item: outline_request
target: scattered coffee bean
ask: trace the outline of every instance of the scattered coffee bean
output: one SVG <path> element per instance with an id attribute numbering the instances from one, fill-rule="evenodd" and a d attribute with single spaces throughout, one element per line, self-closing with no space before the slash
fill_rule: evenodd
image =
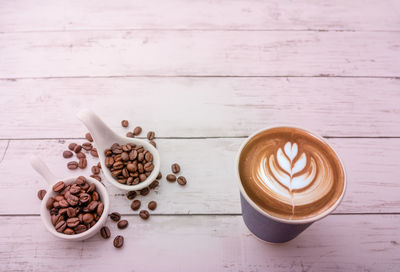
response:
<path id="1" fill-rule="evenodd" d="M 100 233 L 103 238 L 106 239 L 110 238 L 111 234 L 111 233 L 108 227 L 106 226 L 105 226 L 101 228 Z"/>
<path id="2" fill-rule="evenodd" d="M 151 131 L 150 130 L 147 134 L 147 139 L 149 140 L 153 140 L 155 137 L 155 132 Z"/>
<path id="3" fill-rule="evenodd" d="M 183 186 L 186 185 L 187 182 L 185 177 L 181 176 L 180 175 L 177 179 L 177 182 L 178 184 Z"/>
<path id="4" fill-rule="evenodd" d="M 73 150 L 76 154 L 77 153 L 81 151 L 82 150 L 82 146 L 80 145 L 76 145 Z"/>
<path id="5" fill-rule="evenodd" d="M 70 143 L 68 146 L 68 148 L 72 151 L 74 151 L 74 148 L 78 145 L 75 143 Z"/>
<path id="6" fill-rule="evenodd" d="M 159 187 L 159 181 L 158 180 L 154 180 L 149 186 L 150 189 L 153 189 L 157 187 L 158 185 Z"/>
<path id="7" fill-rule="evenodd" d="M 131 209 L 135 211 L 139 209 L 141 205 L 141 201 L 139 200 L 134 200 L 131 204 Z"/>
<path id="8" fill-rule="evenodd" d="M 138 126 L 136 127 L 135 128 L 133 131 L 133 134 L 136 136 L 140 134 L 142 132 L 142 128 L 140 126 Z"/>
<path id="9" fill-rule="evenodd" d="M 90 142 L 93 142 L 93 139 L 90 133 L 89 132 L 85 134 L 85 138 Z"/>
<path id="10" fill-rule="evenodd" d="M 134 134 L 132 132 L 128 132 L 127 134 L 126 132 L 126 137 L 134 138 Z"/>
<path id="11" fill-rule="evenodd" d="M 91 143 L 90 142 L 86 142 L 82 144 L 82 148 L 87 151 L 93 150 L 92 149 L 93 147 Z"/>
<path id="12" fill-rule="evenodd" d="M 98 153 L 96 148 L 92 148 L 92 150 L 90 150 L 90 153 L 92 156 L 97 158 L 98 157 Z"/>
<path id="13" fill-rule="evenodd" d="M 143 188 L 141 191 L 140 189 L 140 194 L 143 196 L 147 196 L 145 195 L 149 194 L 150 191 L 148 187 Z"/>
<path id="14" fill-rule="evenodd" d="M 87 162 L 86 158 L 82 158 L 80 159 L 79 160 L 78 166 L 81 170 L 82 169 L 86 168 L 87 164 Z"/>
<path id="15" fill-rule="evenodd" d="M 57 182 L 57 183 L 52 186 L 54 187 L 52 187 L 54 192 L 61 192 L 65 187 L 65 183 L 62 181 L 61 181 Z"/>
<path id="16" fill-rule="evenodd" d="M 172 164 L 171 169 L 174 174 L 176 174 L 180 172 L 180 167 L 177 163 L 173 163 L 175 164 Z"/>
<path id="17" fill-rule="evenodd" d="M 122 120 L 121 123 L 122 127 L 126 127 L 125 128 L 129 126 L 129 122 L 126 120 Z"/>
<path id="18" fill-rule="evenodd" d="M 175 182 L 176 180 L 176 176 L 173 174 L 168 174 L 166 178 L 167 180 L 167 181 L 171 182 Z"/>
<path id="19" fill-rule="evenodd" d="M 77 158 L 79 159 L 86 158 L 86 156 L 83 152 L 79 152 L 77 153 L 76 154 Z"/>
<path id="20" fill-rule="evenodd" d="M 155 210 L 157 206 L 157 203 L 154 201 L 150 201 L 148 204 L 148 208 L 151 210 Z"/>
<path id="21" fill-rule="evenodd" d="M 110 214 L 111 221 L 112 220 L 114 221 L 117 222 L 121 219 L 121 215 L 117 212 L 114 212 Z"/>
<path id="22" fill-rule="evenodd" d="M 139 212 L 139 216 L 144 220 L 147 220 L 150 216 L 149 212 L 146 210 L 142 210 Z"/>
<path id="23" fill-rule="evenodd" d="M 96 175 L 100 173 L 100 169 L 96 166 L 92 166 L 91 170 L 94 175 Z"/>
<path id="24" fill-rule="evenodd" d="M 156 178 L 156 179 L 160 180 L 162 177 L 162 173 L 160 171 L 158 175 Z"/>
<path id="25" fill-rule="evenodd" d="M 70 158 L 74 155 L 73 154 L 71 151 L 67 150 L 63 152 L 63 157 L 66 158 Z"/>
<path id="26" fill-rule="evenodd" d="M 124 243 L 124 239 L 123 236 L 117 235 L 119 236 L 116 236 L 113 242 L 114 247 L 119 248 L 121 248 L 122 247 Z"/>
<path id="27" fill-rule="evenodd" d="M 117 225 L 119 229 L 125 229 L 128 225 L 128 221 L 126 220 L 122 220 L 118 222 Z"/>
<path id="28" fill-rule="evenodd" d="M 40 200 L 44 200 L 43 199 L 46 193 L 46 190 L 42 189 L 38 191 L 37 195 Z"/>
<path id="29" fill-rule="evenodd" d="M 127 198 L 130 200 L 134 199 L 137 195 L 136 191 L 129 191 L 127 194 Z"/>
<path id="30" fill-rule="evenodd" d="M 72 162 L 68 162 L 67 167 L 68 169 L 73 170 L 77 169 L 78 167 L 78 162 L 74 161 L 70 161 Z"/>
<path id="31" fill-rule="evenodd" d="M 152 140 L 150 140 L 149 143 L 151 144 L 156 148 L 157 147 L 156 143 Z"/>

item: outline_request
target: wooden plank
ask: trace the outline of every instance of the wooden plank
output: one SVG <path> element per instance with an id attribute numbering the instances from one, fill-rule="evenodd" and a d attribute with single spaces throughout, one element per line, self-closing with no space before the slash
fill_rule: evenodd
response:
<path id="1" fill-rule="evenodd" d="M 208 76 L 349 76 L 400 77 L 400 32 L 349 32 L 247 31 L 149 31 L 103 31 L 12 33 L 0 34 L 0 55 L 3 59 L 0 63 L 0 78 L 51 77 L 120 76 L 132 75 L 165 76 L 180 76 L 185 75 Z"/>
<path id="2" fill-rule="evenodd" d="M 399 79 L 311 78 L 87 78 L 72 79 L 0 80 L 0 107 L 2 111 L 0 118 L 0 138 L 68 138 L 83 137 L 85 129 L 75 115 L 82 107 L 92 108 L 111 126 L 120 133 L 127 133 L 120 125 L 121 119 L 128 119 L 131 123 L 130 129 L 139 124 L 145 130 L 155 130 L 159 137 L 186 137 L 243 136 L 265 127 L 283 124 L 291 124 L 306 128 L 325 136 L 400 136 L 400 110 Z"/>
<path id="3" fill-rule="evenodd" d="M 398 1 L 391 0 L 381 1 L 364 1 L 360 0 L 352 1 L 338 0 L 334 2 L 326 0 L 320 1 L 294 1 L 286 0 L 260 1 L 256 0 L 240 1 L 219 0 L 215 1 L 196 1 L 172 0 L 167 2 L 118 0 L 113 2 L 105 1 L 41 1 L 39 6 L 35 2 L 16 1 L 2 1 L 0 8 L 0 31 L 6 32 L 19 31 L 40 31 L 98 29 L 136 29 L 140 28 L 155 29 L 239 29 L 247 30 L 260 29 L 306 30 L 311 29 L 336 30 L 400 30 L 400 22 L 398 14 L 400 10 Z"/>
<path id="4" fill-rule="evenodd" d="M 234 172 L 234 159 L 237 151 L 243 139 L 158 139 L 157 143 L 161 154 L 161 171 L 164 176 L 159 188 L 145 197 L 139 197 L 145 206 L 150 200 L 156 200 L 159 204 L 155 213 L 160 214 L 240 214 L 239 193 Z M 335 213 L 400 213 L 400 185 L 399 180 L 400 170 L 398 166 L 397 153 L 400 147 L 400 139 L 330 139 L 329 142 L 337 149 L 343 160 L 348 173 L 348 187 L 343 201 Z M 45 182 L 29 165 L 28 159 L 31 154 L 36 154 L 42 157 L 53 171 L 60 177 L 86 175 L 90 174 L 90 169 L 71 171 L 66 168 L 67 160 L 61 157 L 62 152 L 71 141 L 45 140 L 28 141 L 24 140 L 10 141 L 8 149 L 3 161 L 0 165 L 0 175 L 2 179 L 0 190 L 5 197 L 0 199 L 0 214 L 38 214 L 40 201 L 37 199 L 36 192 L 46 186 Z M 111 210 L 126 214 L 137 214 L 130 209 L 130 201 L 118 190 L 106 184 L 111 196 Z M 182 167 L 182 173 L 188 180 L 187 186 L 182 187 L 177 184 L 168 183 L 165 179 L 166 174 L 170 173 L 170 165 L 177 161 Z M 89 156 L 89 166 L 93 165 L 98 162 Z M 10 205 L 11 199 L 23 199 L 24 201 L 17 201 Z"/>
<path id="5" fill-rule="evenodd" d="M 352 216 L 332 215 L 313 225 L 291 242 L 281 245 L 271 245 L 256 239 L 246 228 L 240 216 L 153 216 L 146 222 L 137 217 L 124 217 L 131 223 L 126 230 L 118 230 L 115 223 L 108 222 L 113 236 L 121 234 L 125 237 L 124 247 L 116 250 L 112 245 L 112 239 L 104 240 L 98 235 L 84 242 L 73 242 L 56 239 L 43 228 L 39 217 L 0 217 L 0 268 L 7 271 L 84 271 L 88 269 L 100 271 L 229 271 L 348 271 L 397 271 L 400 264 L 400 235 L 398 229 L 400 222 L 400 215 L 356 215 Z"/>

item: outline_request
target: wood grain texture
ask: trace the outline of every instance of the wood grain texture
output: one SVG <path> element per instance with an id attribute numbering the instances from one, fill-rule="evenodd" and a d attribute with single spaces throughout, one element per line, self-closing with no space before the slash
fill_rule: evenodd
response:
<path id="1" fill-rule="evenodd" d="M 0 268 L 4 271 L 60 271 L 68 262 L 68 271 L 87 271 L 88 269 L 96 271 L 257 271 L 372 271 L 397 271 L 400 264 L 400 235 L 397 228 L 400 223 L 400 215 L 380 215 L 358 216 L 332 215 L 314 224 L 293 241 L 283 245 L 272 245 L 258 240 L 247 230 L 240 216 L 153 216 L 146 222 L 137 217 L 124 217 L 131 223 L 126 230 L 118 230 L 114 223 L 108 222 L 113 236 L 120 234 L 126 238 L 123 249 L 113 249 L 112 239 L 104 240 L 98 235 L 84 242 L 73 242 L 58 240 L 45 230 L 38 217 L 0 217 Z"/>
<path id="2" fill-rule="evenodd" d="M 69 138 L 82 137 L 85 129 L 75 115 L 80 109 L 87 107 L 93 109 L 112 127 L 120 133 L 127 133 L 120 125 L 121 119 L 128 119 L 131 123 L 131 130 L 137 125 L 141 125 L 145 131 L 154 129 L 159 137 L 220 137 L 245 136 L 265 127 L 284 124 L 290 124 L 303 127 L 325 136 L 400 136 L 400 96 L 399 89 L 400 79 L 320 78 L 86 78 L 72 79 L 0 80 L 0 138 Z"/>
<path id="3" fill-rule="evenodd" d="M 55 2 L 50 0 L 42 1 L 38 4 L 21 0 L 15 1 L 2 1 L 0 8 L 0 31 L 4 32 L 27 31 L 54 31 L 96 29 L 201 29 L 233 29 L 250 30 L 259 29 L 272 30 L 276 29 L 287 30 L 329 30 L 396 31 L 400 30 L 400 20 L 398 14 L 400 10 L 399 2 L 394 0 L 353 1 L 337 0 L 333 2 L 328 0 L 298 1 L 282 0 L 265 1 L 253 0 L 231 1 L 227 0 L 207 1 L 198 1 L 171 0 L 166 2 L 117 0 L 118 1 L 59 1 Z"/>
<path id="4" fill-rule="evenodd" d="M 180 76 L 184 75 L 205 76 L 348 76 L 399 77 L 400 47 L 400 32 L 319 32 L 273 31 L 269 32 L 255 31 L 179 31 L 134 30 L 132 31 L 102 31 L 13 33 L 0 34 L 0 55 L 3 59 L 0 63 L 0 78 L 54 77 L 136 76 L 140 75 L 155 76 Z"/>
<path id="5" fill-rule="evenodd" d="M 150 200 L 156 200 L 159 204 L 155 213 L 160 214 L 240 214 L 239 193 L 234 168 L 234 161 L 236 153 L 243 139 L 157 139 L 157 143 L 161 156 L 161 171 L 164 177 L 160 183 L 160 187 L 145 197 L 139 197 L 145 206 Z M 400 148 L 400 139 L 329 139 L 329 141 L 342 157 L 347 171 L 348 185 L 344 200 L 335 212 L 340 213 L 400 213 L 400 184 L 398 178 L 400 171 L 398 166 L 397 153 Z M 37 198 L 36 193 L 39 189 L 46 188 L 46 183 L 29 165 L 29 155 L 34 154 L 40 155 L 59 178 L 90 174 L 90 169 L 70 171 L 66 168 L 66 164 L 69 160 L 62 158 L 62 152 L 71 141 L 43 140 L 17 140 L 10 142 L 8 149 L 3 161 L 0 165 L 0 175 L 2 179 L 0 190 L 5 197 L 0 199 L 0 214 L 38 214 L 40 202 Z M 111 211 L 118 211 L 125 214 L 138 214 L 130 209 L 130 202 L 121 192 L 105 182 L 111 196 Z M 182 168 L 181 174 L 187 178 L 188 182 L 187 186 L 182 187 L 175 183 L 170 183 L 165 180 L 165 175 L 171 172 L 170 167 L 173 162 L 178 162 Z M 24 202 L 15 202 L 10 206 L 10 199 L 24 199 Z M 98 162 L 89 156 L 89 167 Z M 7 145 L 6 141 L 0 141 L 2 147 Z"/>

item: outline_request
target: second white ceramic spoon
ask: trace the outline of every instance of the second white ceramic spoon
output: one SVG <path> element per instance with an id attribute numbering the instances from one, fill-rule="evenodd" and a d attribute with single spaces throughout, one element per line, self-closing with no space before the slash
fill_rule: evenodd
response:
<path id="1" fill-rule="evenodd" d="M 86 125 L 93 139 L 97 149 L 102 169 L 105 176 L 109 183 L 122 190 L 128 191 L 139 190 L 149 186 L 156 178 L 160 169 L 160 158 L 158 150 L 146 140 L 121 136 L 117 134 L 104 123 L 94 112 L 87 109 L 83 109 L 77 114 L 78 118 Z M 111 171 L 105 166 L 105 158 L 104 151 L 109 148 L 115 143 L 117 143 L 121 145 L 131 143 L 135 144 L 138 146 L 142 146 L 153 155 L 153 160 L 154 168 L 153 170 L 146 180 L 136 185 L 128 185 L 120 183 L 111 175 Z"/>

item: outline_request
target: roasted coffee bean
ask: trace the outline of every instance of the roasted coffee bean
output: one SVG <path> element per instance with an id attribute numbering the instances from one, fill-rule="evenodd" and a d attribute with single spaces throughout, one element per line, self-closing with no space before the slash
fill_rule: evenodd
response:
<path id="1" fill-rule="evenodd" d="M 69 207 L 69 202 L 68 204 L 67 200 L 64 199 L 58 202 L 60 207 L 62 208 L 66 208 Z"/>
<path id="2" fill-rule="evenodd" d="M 77 210 L 75 208 L 71 207 L 70 206 L 67 210 L 67 215 L 69 218 L 74 217 L 77 215 Z"/>
<path id="3" fill-rule="evenodd" d="M 92 194 L 92 200 L 97 201 L 101 198 L 100 197 L 99 195 L 95 190 Z"/>
<path id="4" fill-rule="evenodd" d="M 125 229 L 128 225 L 128 221 L 126 220 L 122 220 L 118 222 L 117 225 L 119 229 Z"/>
<path id="5" fill-rule="evenodd" d="M 115 170 L 111 172 L 111 175 L 114 177 L 118 177 L 122 172 L 121 168 L 120 170 Z"/>
<path id="6" fill-rule="evenodd" d="M 153 189 L 157 187 L 158 185 L 159 187 L 159 181 L 158 180 L 154 180 L 149 186 L 150 189 Z"/>
<path id="7" fill-rule="evenodd" d="M 139 200 L 134 200 L 131 204 L 131 209 L 135 211 L 139 209 L 141 205 L 141 201 Z"/>
<path id="8" fill-rule="evenodd" d="M 138 163 L 138 171 L 139 173 L 143 173 L 144 172 L 144 168 L 142 163 Z"/>
<path id="9" fill-rule="evenodd" d="M 98 162 L 97 166 L 101 169 L 101 164 L 102 163 Z"/>
<path id="10" fill-rule="evenodd" d="M 143 188 L 141 191 L 140 189 L 140 193 L 142 196 L 146 196 L 150 191 L 148 187 Z"/>
<path id="11" fill-rule="evenodd" d="M 72 162 L 68 162 L 67 167 L 68 169 L 73 170 L 77 169 L 78 167 L 78 162 L 74 161 L 70 161 Z"/>
<path id="12" fill-rule="evenodd" d="M 93 183 L 92 182 L 86 192 L 89 193 L 91 193 L 95 191 L 96 187 L 97 186 Z"/>
<path id="13" fill-rule="evenodd" d="M 93 150 L 92 149 L 93 147 L 91 143 L 90 142 L 86 142 L 82 144 L 82 148 L 86 150 L 87 151 Z"/>
<path id="14" fill-rule="evenodd" d="M 69 235 L 73 235 L 75 233 L 74 230 L 70 229 L 71 228 L 66 228 L 63 233 Z"/>
<path id="15" fill-rule="evenodd" d="M 86 168 L 87 164 L 87 162 L 86 158 L 82 158 L 80 159 L 79 160 L 78 166 L 81 170 L 82 169 Z"/>
<path id="16" fill-rule="evenodd" d="M 153 155 L 149 152 L 148 151 L 145 155 L 145 160 L 148 162 L 152 162 L 153 160 Z"/>
<path id="17" fill-rule="evenodd" d="M 141 162 L 144 160 L 144 154 L 143 153 L 139 153 L 138 156 L 138 161 Z"/>
<path id="18" fill-rule="evenodd" d="M 58 219 L 62 216 L 54 214 L 52 215 L 51 216 L 51 221 L 54 226 L 58 223 L 58 221 L 57 223 Z"/>
<path id="19" fill-rule="evenodd" d="M 83 176 L 79 176 L 75 181 L 75 183 L 79 185 L 80 186 L 86 183 L 86 178 Z"/>
<path id="20" fill-rule="evenodd" d="M 68 149 L 70 149 L 71 151 L 75 151 L 74 150 L 77 145 L 76 143 L 71 143 L 68 145 Z"/>
<path id="21" fill-rule="evenodd" d="M 145 167 L 143 167 L 146 172 L 151 172 L 154 168 L 154 166 L 152 162 L 148 162 L 143 166 Z"/>
<path id="22" fill-rule="evenodd" d="M 128 132 L 127 134 L 126 132 L 126 137 L 134 138 L 134 134 L 132 132 Z"/>
<path id="23" fill-rule="evenodd" d="M 114 148 L 113 147 L 112 152 L 115 154 L 121 154 L 123 152 L 122 148 L 118 147 Z"/>
<path id="24" fill-rule="evenodd" d="M 84 204 L 85 203 L 89 202 L 91 199 L 90 195 L 86 193 L 81 193 L 83 194 L 80 194 L 79 198 L 80 202 Z"/>
<path id="25" fill-rule="evenodd" d="M 69 190 L 70 194 L 74 194 L 74 195 L 80 192 L 81 191 L 81 187 L 80 189 L 79 185 L 75 184 L 73 184 L 70 188 Z"/>
<path id="26" fill-rule="evenodd" d="M 85 213 L 82 218 L 84 224 L 90 224 L 94 219 L 94 218 L 93 214 L 89 213 Z"/>
<path id="27" fill-rule="evenodd" d="M 106 239 L 110 238 L 111 234 L 111 233 L 108 227 L 106 226 L 105 226 L 101 228 L 100 233 L 103 238 Z"/>
<path id="28" fill-rule="evenodd" d="M 76 196 L 71 194 L 67 199 L 67 202 L 72 206 L 76 206 L 79 202 L 80 200 L 81 199 Z M 82 200 L 81 202 L 83 203 Z"/>
<path id="29" fill-rule="evenodd" d="M 132 185 L 136 185 L 139 184 L 140 180 L 139 178 L 135 178 L 133 182 L 132 181 Z"/>
<path id="30" fill-rule="evenodd" d="M 151 210 L 155 210 L 157 206 L 157 203 L 154 201 L 150 201 L 148 204 L 148 208 Z"/>
<path id="31" fill-rule="evenodd" d="M 126 152 L 130 152 L 132 150 L 132 146 L 130 144 L 126 144 L 122 146 L 123 151 Z"/>
<path id="32" fill-rule="evenodd" d="M 89 176 L 99 181 L 101 181 L 102 180 L 100 176 L 96 175 L 91 175 Z"/>
<path id="33" fill-rule="evenodd" d="M 176 174 L 180 172 L 180 167 L 177 163 L 173 163 L 175 164 L 172 164 L 171 169 L 174 174 Z"/>
<path id="34" fill-rule="evenodd" d="M 148 177 L 144 174 L 140 174 L 139 177 L 140 181 L 142 182 L 146 180 L 147 178 Z"/>
<path id="35" fill-rule="evenodd" d="M 123 152 L 122 154 L 121 152 L 121 157 L 122 161 L 128 161 L 129 160 L 129 156 L 127 152 Z"/>
<path id="36" fill-rule="evenodd" d="M 112 154 L 112 150 L 111 149 L 107 149 L 104 151 L 104 155 L 107 156 L 111 156 Z"/>
<path id="37" fill-rule="evenodd" d="M 61 221 L 57 223 L 55 227 L 55 228 L 57 232 L 63 232 L 65 229 L 67 225 L 68 224 L 64 221 Z"/>
<path id="38" fill-rule="evenodd" d="M 122 161 L 118 161 L 113 164 L 113 169 L 115 170 L 119 170 L 123 168 L 124 167 L 124 163 Z"/>
<path id="39" fill-rule="evenodd" d="M 142 210 L 139 212 L 139 216 L 144 220 L 147 220 L 150 216 L 149 212 L 146 210 Z"/>
<path id="40" fill-rule="evenodd" d="M 181 176 L 180 175 L 177 179 L 177 183 L 182 186 L 186 185 L 187 181 L 185 177 Z"/>
<path id="41" fill-rule="evenodd" d="M 74 155 L 73 154 L 71 151 L 67 150 L 63 152 L 63 157 L 66 158 L 70 158 Z"/>
<path id="42" fill-rule="evenodd" d="M 132 173 L 137 171 L 137 167 L 136 165 L 132 163 L 128 163 L 126 167 L 126 168 L 129 172 L 133 172 Z"/>
<path id="43" fill-rule="evenodd" d="M 133 150 L 131 151 L 130 151 L 129 155 L 129 159 L 132 161 L 136 159 L 138 155 L 138 154 L 137 150 Z"/>
<path id="44" fill-rule="evenodd" d="M 101 216 L 103 212 L 104 208 L 104 204 L 103 202 L 99 202 L 99 203 L 96 210 L 96 214 L 99 216 Z"/>
<path id="45" fill-rule="evenodd" d="M 82 191 L 83 190 L 87 190 L 90 186 L 90 184 L 86 182 L 82 185 L 81 186 Z"/>
<path id="46" fill-rule="evenodd" d="M 129 191 L 127 194 L 127 198 L 130 200 L 134 199 L 137 195 L 136 191 Z"/>
<path id="47" fill-rule="evenodd" d="M 123 246 L 124 242 L 124 240 L 123 236 L 117 235 L 119 236 L 116 236 L 113 242 L 114 247 L 117 248 L 121 248 Z"/>
<path id="48" fill-rule="evenodd" d="M 175 182 L 176 180 L 176 176 L 173 174 L 168 174 L 166 178 L 167 180 L 167 181 L 171 182 Z"/>
<path id="49" fill-rule="evenodd" d="M 140 126 L 138 126 L 136 127 L 135 128 L 133 131 L 133 134 L 136 136 L 140 134 L 142 132 L 142 128 Z"/>
<path id="50" fill-rule="evenodd" d="M 77 158 L 79 159 L 86 158 L 86 155 L 84 153 L 80 152 L 79 151 L 76 155 Z"/>
<path id="51" fill-rule="evenodd" d="M 85 138 L 90 142 L 93 142 L 93 139 L 90 133 L 89 132 L 85 134 Z"/>
<path id="52" fill-rule="evenodd" d="M 121 219 L 121 215 L 117 212 L 114 212 L 110 214 L 111 221 L 112 220 L 114 221 L 117 222 Z"/>
<path id="53" fill-rule="evenodd" d="M 157 180 L 158 178 L 158 180 L 162 178 L 162 173 L 160 171 L 158 175 L 156 178 Z"/>
<path id="54" fill-rule="evenodd" d="M 69 218 L 68 217 L 67 222 L 68 227 L 73 228 L 74 228 L 79 225 L 80 221 L 79 221 L 78 217 L 71 217 L 73 218 Z"/>
<path id="55" fill-rule="evenodd" d="M 108 168 L 113 166 L 114 162 L 114 159 L 111 157 L 106 157 L 105 162 L 106 167 L 108 167 Z"/>
<path id="56" fill-rule="evenodd" d="M 121 123 L 122 127 L 126 127 L 125 128 L 129 126 L 129 122 L 126 120 L 122 120 Z"/>
<path id="57" fill-rule="evenodd" d="M 77 153 L 81 151 L 82 147 L 81 145 L 76 145 L 73 150 L 76 154 Z"/>
<path id="58" fill-rule="evenodd" d="M 93 211 L 97 208 L 98 204 L 98 202 L 94 200 L 95 201 L 91 201 L 88 205 L 87 208 L 88 206 L 89 211 Z"/>
<path id="59" fill-rule="evenodd" d="M 126 184 L 128 185 L 132 185 L 134 178 L 132 177 L 130 177 L 126 179 Z"/>
<path id="60" fill-rule="evenodd" d="M 94 149 L 90 150 L 90 153 L 92 156 L 97 158 L 98 157 L 98 153 L 96 148 L 92 148 Z"/>
<path id="61" fill-rule="evenodd" d="M 60 194 L 60 195 L 55 196 L 54 199 L 54 200 L 58 202 L 59 201 L 63 200 L 66 198 L 64 196 Z"/>
<path id="62" fill-rule="evenodd" d="M 147 134 L 147 139 L 152 140 L 155 138 L 155 132 L 151 131 L 150 130 Z"/>
<path id="63" fill-rule="evenodd" d="M 43 199 L 46 193 L 46 190 L 42 189 L 38 191 L 37 194 L 37 195 L 40 200 L 44 200 Z"/>
<path id="64" fill-rule="evenodd" d="M 156 143 L 152 140 L 151 140 L 148 142 L 156 148 L 157 147 Z"/>
<path id="65" fill-rule="evenodd" d="M 75 233 L 78 234 L 83 232 L 87 230 L 87 227 L 85 225 L 79 224 L 78 226 L 74 228 Z"/>
<path id="66" fill-rule="evenodd" d="M 58 214 L 64 216 L 67 214 L 67 208 L 63 208 L 59 209 L 59 210 Z"/>
<path id="67" fill-rule="evenodd" d="M 54 192 L 61 192 L 65 187 L 65 183 L 62 181 L 57 182 L 56 184 L 54 184 L 52 188 Z"/>

